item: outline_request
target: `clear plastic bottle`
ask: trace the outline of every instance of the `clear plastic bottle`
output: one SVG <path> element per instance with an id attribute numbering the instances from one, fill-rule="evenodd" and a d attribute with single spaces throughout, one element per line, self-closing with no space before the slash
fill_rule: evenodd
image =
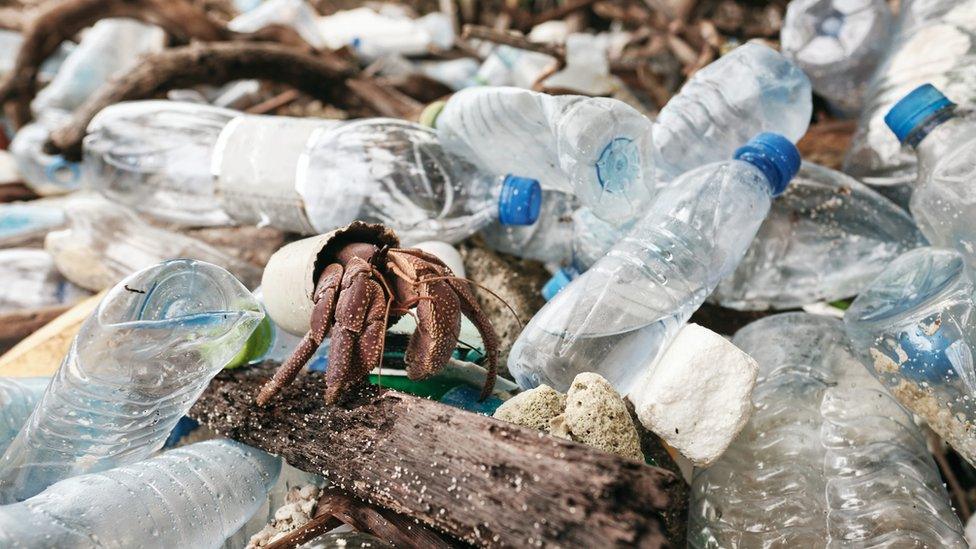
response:
<path id="1" fill-rule="evenodd" d="M 573 213 L 578 203 L 573 195 L 556 191 L 542 191 L 541 207 L 537 222 L 529 226 L 506 226 L 499 223 L 493 223 L 485 228 L 480 233 L 488 247 L 500 252 L 553 265 L 567 264 L 572 257 Z"/>
<path id="2" fill-rule="evenodd" d="M 620 393 L 625 395 L 675 334 L 721 280 L 733 272 L 770 208 L 771 198 L 783 191 L 800 166 L 800 156 L 793 144 L 781 135 L 763 133 L 735 152 L 735 159 L 705 166 L 687 173 L 661 193 L 645 215 L 623 239 L 581 276 L 567 286 L 533 317 L 515 343 L 509 355 L 508 368 L 523 389 L 545 384 L 564 392 L 579 372 L 596 372 L 611 382 Z"/>
<path id="3" fill-rule="evenodd" d="M 706 164 L 729 158 L 735 150 L 758 132 L 779 133 L 795 143 L 806 133 L 812 112 L 811 83 L 803 71 L 779 53 L 758 43 L 751 42 L 740 46 L 694 74 L 675 96 L 664 106 L 654 124 L 653 141 L 657 153 L 655 157 L 659 178 L 670 180 L 687 171 Z"/>
<path id="4" fill-rule="evenodd" d="M 655 178 L 651 155 L 653 151 L 650 120 L 623 102 L 611 99 L 567 95 L 553 96 L 516 88 L 476 87 L 463 90 L 453 95 L 435 119 L 437 135 L 446 149 L 472 161 L 493 173 L 518 173 L 538 180 L 544 188 L 573 194 L 600 217 L 614 223 L 640 214 L 652 198 Z"/>
<path id="5" fill-rule="evenodd" d="M 21 501 L 70 476 L 107 469 L 145 459 L 162 446 L 171 430 L 217 373 L 236 356 L 264 316 L 258 301 L 230 274 L 217 266 L 192 260 L 172 260 L 130 275 L 111 290 L 82 326 L 60 368 L 28 422 L 0 460 L 0 499 L 5 503 Z"/>
<path id="6" fill-rule="evenodd" d="M 71 199 L 63 209 L 68 221 L 66 228 L 48 233 L 44 241 L 45 250 L 51 255 L 59 271 L 72 282 L 89 290 L 98 291 L 112 286 L 130 274 L 169 259 L 183 258 L 200 260 L 215 264 L 230 271 L 249 288 L 255 288 L 260 282 L 262 270 L 256 266 L 191 237 L 149 225 L 127 208 L 99 199 Z"/>
<path id="7" fill-rule="evenodd" d="M 414 19 L 400 4 L 377 4 L 377 9 L 362 7 L 341 11 L 316 19 L 320 34 L 331 49 L 349 46 L 360 56 L 367 60 L 373 60 L 388 55 L 418 56 L 428 54 L 431 48 L 450 49 L 455 38 L 452 22 L 445 13 L 435 11 Z"/>
<path id="8" fill-rule="evenodd" d="M 325 42 L 316 23 L 319 14 L 306 0 L 268 0 L 251 10 L 243 12 L 228 23 L 228 29 L 237 32 L 256 32 L 269 25 L 275 24 L 291 27 L 310 45 L 319 50 L 327 47 Z"/>
<path id="9" fill-rule="evenodd" d="M 747 426 L 722 457 L 707 469 L 696 469 L 692 482 L 688 537 L 690 548 L 802 547 L 914 547 L 965 548 L 961 523 L 952 509 L 939 472 L 927 448 L 926 439 L 909 414 L 869 375 L 852 353 L 839 320 L 800 313 L 786 313 L 756 321 L 737 333 L 732 342 L 759 362 L 760 374 L 753 395 L 754 410 Z"/>
<path id="10" fill-rule="evenodd" d="M 50 378 L 42 377 L 19 378 L 7 377 L 0 377 L 0 454 L 5 451 L 31 414 L 50 381 Z"/>
<path id="11" fill-rule="evenodd" d="M 47 205 L 41 202 L 25 203 L 10 203 L 0 204 L 0 248 L 6 248 L 30 243 L 42 239 L 47 232 L 62 227 L 66 221 L 63 209 L 54 205 Z"/>
<path id="12" fill-rule="evenodd" d="M 861 360 L 902 404 L 920 416 L 970 463 L 976 465 L 976 376 L 972 349 L 976 344 L 976 288 L 972 270 L 958 250 L 925 247 L 908 252 L 893 262 L 857 297 L 845 314 L 846 330 Z"/>
<path id="13" fill-rule="evenodd" d="M 395 230 L 405 245 L 433 239 L 455 243 L 495 221 L 508 225 L 531 225 L 538 218 L 542 192 L 536 180 L 480 170 L 465 159 L 442 148 L 434 131 L 417 124 L 393 119 L 366 119 L 330 126 L 270 117 L 240 116 L 223 130 L 215 148 L 212 170 L 217 176 L 217 189 L 223 209 L 237 222 L 264 224 L 306 234 L 321 234 L 357 220 L 380 222 Z"/>
<path id="14" fill-rule="evenodd" d="M 103 109 L 90 123 L 83 144 L 82 172 L 86 183 L 108 198 L 159 219 L 188 226 L 230 224 L 231 220 L 218 204 L 210 168 L 211 154 L 219 134 L 226 124 L 241 113 L 206 105 L 168 101 L 136 101 L 116 104 Z"/>
<path id="15" fill-rule="evenodd" d="M 163 50 L 166 35 L 160 28 L 142 23 L 133 19 L 111 18 L 100 20 L 85 32 L 78 46 L 67 57 L 52 81 L 38 93 L 31 105 L 33 112 L 39 114 L 49 110 L 73 111 L 116 73 L 134 67 L 142 54 Z"/>
<path id="16" fill-rule="evenodd" d="M 721 282 L 709 300 L 723 306 L 743 310 L 783 309 L 794 308 L 820 301 L 832 301 L 854 296 L 893 260 L 908 250 L 925 245 L 926 241 L 906 212 L 886 198 L 847 175 L 812 163 L 804 162 L 786 192 L 776 200 L 770 212 L 734 274 Z"/>
<path id="17" fill-rule="evenodd" d="M 51 256 L 45 250 L 30 248 L 13 248 L 0 250 L 0 305 L 0 315 L 17 311 L 64 305 L 69 304 L 88 296 L 88 292 L 65 279 L 56 268 Z"/>
<path id="18" fill-rule="evenodd" d="M 512 86 L 524 89 L 531 89 L 539 78 L 556 64 L 556 60 L 552 57 L 541 53 L 524 50 L 505 45 L 498 45 L 491 49 L 474 76 L 474 83 L 486 86 Z"/>
<path id="19" fill-rule="evenodd" d="M 976 229 L 972 221 L 976 213 L 976 190 L 972 185 L 976 172 L 976 121 L 958 115 L 954 104 L 932 85 L 926 84 L 917 88 L 895 104 L 884 119 L 897 139 L 917 153 L 918 176 L 910 201 L 910 210 L 919 228 L 934 246 L 956 247 L 972 261 L 976 261 Z"/>
<path id="20" fill-rule="evenodd" d="M 39 195 L 51 195 L 64 194 L 80 189 L 83 183 L 81 164 L 66 160 L 60 155 L 52 155 L 44 151 L 44 144 L 52 132 L 70 119 L 68 112 L 57 110 L 49 110 L 41 113 L 36 120 L 18 130 L 10 144 L 10 151 L 15 160 L 18 172 L 22 177 L 26 185 Z"/>
<path id="21" fill-rule="evenodd" d="M 168 451 L 151 459 L 101 472 L 76 476 L 59 482 L 29 500 L 0 508 L 0 546 L 11 548 L 104 547 L 154 547 L 218 548 L 260 507 L 279 475 L 281 459 L 230 440 L 211 440 Z"/>
<path id="22" fill-rule="evenodd" d="M 902 148 L 897 138 L 890 133 L 883 120 L 893 105 L 913 89 L 925 83 L 932 83 L 959 105 L 968 109 L 976 104 L 976 0 L 901 0 L 898 19 L 887 57 L 871 79 L 857 128 L 845 159 L 843 171 L 870 185 L 910 187 L 916 177 L 915 155 L 909 150 Z"/>
<path id="23" fill-rule="evenodd" d="M 789 3 L 781 32 L 782 52 L 809 76 L 814 91 L 823 96 L 837 113 L 846 116 L 855 116 L 859 111 L 868 81 L 887 50 L 893 24 L 891 10 L 885 0 L 794 0 Z"/>

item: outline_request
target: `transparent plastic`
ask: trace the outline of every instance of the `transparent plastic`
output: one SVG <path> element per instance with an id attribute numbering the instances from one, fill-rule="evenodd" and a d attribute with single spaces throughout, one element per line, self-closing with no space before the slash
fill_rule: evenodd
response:
<path id="1" fill-rule="evenodd" d="M 660 194 L 644 217 L 602 258 L 559 293 L 535 315 L 517 339 L 509 355 L 508 368 L 523 389 L 545 384 L 561 391 L 567 390 L 577 373 L 594 371 L 610 381 L 621 394 L 627 394 L 645 369 L 650 366 L 671 338 L 725 276 L 734 270 L 770 208 L 771 186 L 761 170 L 746 161 L 733 160 L 712 164 L 687 173 Z"/>
<path id="2" fill-rule="evenodd" d="M 318 13 L 306 0 L 268 0 L 251 10 L 245 12 L 231 20 L 228 24 L 228 28 L 236 32 L 256 32 L 269 25 L 276 24 L 293 28 L 308 44 L 320 50 L 327 46 L 316 24 Z"/>
<path id="3" fill-rule="evenodd" d="M 112 286 L 130 274 L 169 259 L 186 258 L 212 263 L 228 270 L 251 289 L 260 284 L 262 270 L 256 266 L 189 236 L 152 226 L 144 222 L 133 212 L 119 205 L 102 200 L 79 199 L 68 202 L 63 209 L 69 223 L 66 228 L 48 233 L 44 242 L 45 250 L 50 253 L 59 271 L 76 284 L 93 291 L 98 291 Z"/>
<path id="4" fill-rule="evenodd" d="M 662 109 L 654 124 L 653 139 L 658 176 L 664 180 L 670 180 L 691 169 L 731 157 L 732 153 L 759 132 L 775 132 L 796 143 L 806 132 L 812 112 L 811 83 L 803 71 L 776 51 L 757 43 L 751 42 L 738 47 L 697 72 Z"/>
<path id="5" fill-rule="evenodd" d="M 32 377 L 24 378 L 0 377 L 0 453 L 4 452 L 23 426 L 43 394 L 50 381 L 48 377 Z"/>
<path id="6" fill-rule="evenodd" d="M 954 250 L 939 248 L 921 248 L 905 254 L 891 264 L 857 298 L 845 314 L 846 329 L 862 361 L 902 404 L 920 416 L 970 463 L 976 465 L 976 378 L 972 349 L 976 341 L 976 300 L 973 273 L 961 254 Z"/>
<path id="7" fill-rule="evenodd" d="M 112 18 L 99 21 L 83 34 L 81 41 L 66 58 L 51 83 L 40 90 L 30 106 L 37 114 L 50 110 L 73 111 L 116 73 L 134 67 L 142 54 L 163 50 L 166 35 L 160 28 L 142 23 L 133 19 Z"/>
<path id="8" fill-rule="evenodd" d="M 942 479 L 927 447 L 925 437 L 909 415 L 858 362 L 847 344 L 841 321 L 797 312 L 764 318 L 739 331 L 732 342 L 759 362 L 760 372 L 753 396 L 754 410 L 748 424 L 720 460 L 708 468 L 696 470 L 692 481 L 688 536 L 690 548 L 815 547 L 918 547 L 965 548 L 961 525 L 951 506 Z"/>
<path id="9" fill-rule="evenodd" d="M 282 460 L 231 440 L 211 440 L 168 451 L 151 459 L 101 472 L 76 476 L 59 482 L 25 502 L 0 507 L 0 546 L 11 548 L 60 547 L 153 547 L 218 548 L 258 509 L 278 477 Z"/>
<path id="10" fill-rule="evenodd" d="M 0 460 L 0 499 L 5 503 L 25 500 L 64 478 L 141 461 L 161 448 L 171 430 L 217 373 L 237 354 L 265 315 L 256 300 L 232 275 L 217 266 L 192 260 L 174 260 L 157 265 L 131 275 L 112 289 L 82 326 L 62 364 L 31 417 Z"/>
<path id="11" fill-rule="evenodd" d="M 17 203 L 10 203 L 0 204 L 0 248 L 6 248 L 26 244 L 43 239 L 47 232 L 62 227 L 66 221 L 63 209 L 54 205 L 46 205 L 42 202 L 34 202 L 29 204 Z"/>
<path id="12" fill-rule="evenodd" d="M 514 173 L 539 180 L 543 188 L 575 194 L 579 200 L 601 218 L 616 224 L 642 214 L 652 199 L 655 182 L 651 120 L 623 102 L 607 98 L 592 98 L 571 95 L 553 96 L 516 88 L 478 87 L 464 90 L 453 95 L 436 119 L 437 134 L 446 149 L 468 159 L 494 173 Z"/>
<path id="13" fill-rule="evenodd" d="M 211 153 L 220 132 L 229 121 L 241 113 L 206 105 L 168 101 L 136 101 L 117 104 L 104 109 L 91 121 L 83 146 L 83 175 L 87 184 L 112 200 L 159 219 L 187 226 L 231 224 L 231 220 L 218 204 L 210 171 Z"/>
<path id="14" fill-rule="evenodd" d="M 962 107 L 971 109 L 976 102 L 976 0 L 902 0 L 896 28 L 887 57 L 871 79 L 857 128 L 844 162 L 844 171 L 870 185 L 911 187 L 916 177 L 916 159 L 910 150 L 903 147 L 882 120 L 893 105 L 909 92 L 924 83 L 931 83 Z"/>
<path id="15" fill-rule="evenodd" d="M 810 78 L 813 89 L 827 100 L 835 112 L 845 116 L 854 116 L 858 114 L 868 81 L 887 50 L 893 27 L 893 18 L 888 4 L 883 0 L 797 0 L 789 3 L 781 32 L 782 53 L 799 66 Z"/>
<path id="16" fill-rule="evenodd" d="M 574 228 L 573 215 L 578 203 L 573 195 L 556 191 L 543 191 L 541 208 L 537 222 L 528 226 L 503 225 L 495 222 L 481 230 L 480 234 L 488 247 L 503 253 L 548 264 L 560 265 L 569 263 L 572 257 L 572 241 Z"/>
<path id="17" fill-rule="evenodd" d="M 47 307 L 67 305 L 86 297 L 90 293 L 66 280 L 56 268 L 51 256 L 43 250 L 31 248 L 11 248 L 0 250 L 0 314 Z"/>
<path id="18" fill-rule="evenodd" d="M 557 63 L 553 57 L 541 53 L 524 50 L 505 45 L 498 45 L 491 49 L 474 76 L 475 83 L 486 86 L 511 86 L 524 89 L 531 89 L 538 80 Z"/>
<path id="19" fill-rule="evenodd" d="M 735 273 L 720 284 L 709 300 L 723 306 L 743 310 L 781 309 L 794 308 L 820 301 L 831 301 L 854 296 L 899 255 L 927 243 L 910 217 L 894 203 L 845 174 L 805 161 L 786 192 L 778 198 Z"/>
<path id="20" fill-rule="evenodd" d="M 27 186 L 40 195 L 51 195 L 64 194 L 80 189 L 83 182 L 81 164 L 67 161 L 60 155 L 52 155 L 44 151 L 44 146 L 51 132 L 70 120 L 68 112 L 57 110 L 46 110 L 34 121 L 19 129 L 10 144 L 10 152 L 14 157 L 18 171 Z"/>

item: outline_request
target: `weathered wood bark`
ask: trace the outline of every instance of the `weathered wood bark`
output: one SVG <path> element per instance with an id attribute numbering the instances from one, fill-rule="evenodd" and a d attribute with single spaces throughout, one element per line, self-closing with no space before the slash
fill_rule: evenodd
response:
<path id="1" fill-rule="evenodd" d="M 292 86 L 316 98 L 328 102 L 346 93 L 345 79 L 354 72 L 353 66 L 335 55 L 314 55 L 281 44 L 249 42 L 220 42 L 216 43 L 198 43 L 145 56 L 136 68 L 127 74 L 108 83 L 76 110 L 71 120 L 64 126 L 51 133 L 49 152 L 62 154 L 72 160 L 80 159 L 82 141 L 89 123 L 99 111 L 108 106 L 123 101 L 153 97 L 171 89 L 190 87 L 201 84 L 220 85 L 234 80 L 251 78 L 277 81 Z"/>
<path id="2" fill-rule="evenodd" d="M 283 456 L 292 466 L 326 476 L 342 490 L 368 502 L 417 519 L 445 533 L 475 545 L 489 547 L 563 546 L 568 547 L 667 547 L 663 514 L 679 514 L 686 505 L 686 484 L 673 472 L 609 455 L 575 443 L 401 393 L 366 387 L 343 405 L 326 407 L 322 399 L 324 384 L 321 374 L 301 374 L 267 410 L 256 407 L 252 401 L 262 383 L 272 374 L 271 366 L 221 373 L 192 409 L 189 415 L 221 434 Z"/>
<path id="3" fill-rule="evenodd" d="M 33 13 L 26 25 L 23 44 L 16 59 L 14 67 L 0 85 L 0 103 L 10 102 L 9 116 L 18 127 L 30 120 L 29 105 L 37 90 L 37 75 L 42 62 L 55 52 L 61 43 L 73 37 L 83 29 L 104 18 L 117 17 L 130 18 L 159 26 L 171 36 L 176 43 L 187 43 L 192 39 L 211 41 L 231 39 L 234 34 L 220 22 L 213 19 L 200 8 L 186 0 L 70 0 L 62 2 L 49 2 Z"/>

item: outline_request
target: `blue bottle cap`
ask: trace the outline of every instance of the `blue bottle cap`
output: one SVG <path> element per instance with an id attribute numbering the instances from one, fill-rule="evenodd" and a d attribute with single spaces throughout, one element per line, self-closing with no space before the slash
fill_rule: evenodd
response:
<path id="1" fill-rule="evenodd" d="M 499 221 L 505 225 L 532 225 L 538 218 L 541 206 L 542 192 L 539 182 L 535 179 L 519 177 L 509 174 L 505 178 L 499 200 Z"/>
<path id="2" fill-rule="evenodd" d="M 933 115 L 947 108 L 956 106 L 936 88 L 930 84 L 923 84 L 906 95 L 894 105 L 884 117 L 884 121 L 899 140 L 903 144 L 910 134 L 931 119 Z"/>
<path id="3" fill-rule="evenodd" d="M 754 137 L 734 152 L 733 158 L 747 162 L 759 168 L 765 175 L 771 187 L 773 196 L 781 194 L 798 171 L 801 163 L 801 158 L 798 150 L 791 141 L 779 134 L 767 132 L 763 132 Z"/>
<path id="4" fill-rule="evenodd" d="M 573 269 L 565 268 L 561 268 L 545 283 L 541 291 L 542 295 L 546 301 L 550 301 L 554 296 L 577 277 L 578 273 Z"/>

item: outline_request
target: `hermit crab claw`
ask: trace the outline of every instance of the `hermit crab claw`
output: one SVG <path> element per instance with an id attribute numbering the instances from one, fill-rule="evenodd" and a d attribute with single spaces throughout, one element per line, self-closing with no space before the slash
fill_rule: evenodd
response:
<path id="1" fill-rule="evenodd" d="M 290 244 L 277 252 L 268 263 L 262 284 L 269 316 L 284 330 L 305 334 L 294 352 L 279 368 L 257 395 L 257 404 L 265 405 L 296 377 L 327 336 L 331 337 L 331 342 L 325 399 L 329 405 L 338 402 L 350 387 L 360 382 L 381 363 L 387 325 L 415 308 L 418 323 L 406 350 L 407 375 L 413 380 L 432 376 L 447 363 L 457 343 L 462 315 L 468 317 L 480 331 L 487 354 L 489 369 L 482 397 L 491 394 L 497 369 L 498 339 L 490 322 L 479 306 L 467 281 L 455 277 L 449 268 L 437 257 L 417 249 L 401 249 L 394 233 L 382 226 L 356 222 L 341 230 Z"/>

